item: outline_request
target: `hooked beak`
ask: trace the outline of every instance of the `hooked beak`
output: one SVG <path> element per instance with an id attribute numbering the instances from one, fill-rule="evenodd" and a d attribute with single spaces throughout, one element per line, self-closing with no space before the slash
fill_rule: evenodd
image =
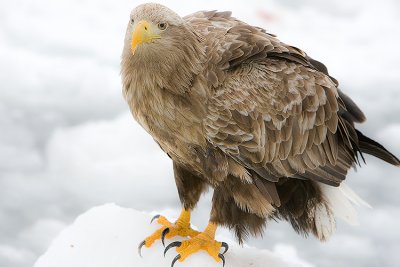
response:
<path id="1" fill-rule="evenodd" d="M 154 33 L 152 29 L 152 25 L 148 22 L 144 20 L 140 20 L 137 24 L 133 31 L 132 37 L 132 41 L 131 45 L 132 53 L 134 54 L 139 44 L 148 43 L 155 39 L 159 39 L 162 37 L 159 35 Z"/>

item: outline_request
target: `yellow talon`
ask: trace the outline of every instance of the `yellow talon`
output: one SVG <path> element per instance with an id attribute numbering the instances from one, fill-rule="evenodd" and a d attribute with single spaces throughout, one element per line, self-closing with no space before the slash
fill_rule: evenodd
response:
<path id="1" fill-rule="evenodd" d="M 172 267 L 177 260 L 181 262 L 185 260 L 189 256 L 194 253 L 200 250 L 205 250 L 212 257 L 218 262 L 223 261 L 223 264 L 225 264 L 225 259 L 223 255 L 228 249 L 228 245 L 226 243 L 217 241 L 215 239 L 215 233 L 217 225 L 213 223 L 209 223 L 205 231 L 200 233 L 196 236 L 188 240 L 180 242 L 174 242 L 167 246 L 164 252 L 164 254 L 172 247 L 176 247 L 176 251 L 178 252 L 178 256 L 173 260 Z M 220 253 L 221 246 L 225 248 L 224 253 Z"/>
<path id="2" fill-rule="evenodd" d="M 193 230 L 190 226 L 190 211 L 183 209 L 179 217 L 174 224 L 170 222 L 163 216 L 156 216 L 157 222 L 162 225 L 162 227 L 146 238 L 141 244 L 139 250 L 143 245 L 148 248 L 152 246 L 155 241 L 161 239 L 163 242 L 164 236 L 168 239 L 177 236 L 188 237 L 193 237 L 199 234 L 199 231 Z"/>
<path id="3" fill-rule="evenodd" d="M 218 262 L 221 260 L 218 256 L 220 252 L 219 253 L 222 243 L 217 241 L 214 239 L 217 226 L 213 223 L 209 223 L 205 231 L 192 238 L 193 239 L 183 241 L 180 246 L 175 249 L 181 256 L 179 260 L 181 262 L 185 260 L 188 256 L 200 250 L 204 250 L 208 252 L 208 254 L 212 257 Z"/>

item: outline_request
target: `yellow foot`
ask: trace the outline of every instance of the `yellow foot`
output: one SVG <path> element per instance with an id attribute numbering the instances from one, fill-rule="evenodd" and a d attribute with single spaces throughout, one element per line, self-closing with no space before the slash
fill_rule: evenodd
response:
<path id="1" fill-rule="evenodd" d="M 163 216 L 158 215 L 154 216 L 151 222 L 157 219 L 157 223 L 161 224 L 163 226 L 157 230 L 151 235 L 144 239 L 144 241 L 139 245 L 138 250 L 140 257 L 141 255 L 141 248 L 144 246 L 148 248 L 152 246 L 155 241 L 161 239 L 164 246 L 164 239 L 166 238 L 168 239 L 174 237 L 174 236 L 193 237 L 199 234 L 199 231 L 193 230 L 190 226 L 190 212 L 182 209 L 181 215 L 174 224 L 170 222 Z"/>
<path id="2" fill-rule="evenodd" d="M 175 262 L 179 260 L 180 262 L 184 261 L 187 257 L 196 252 L 200 250 L 204 250 L 219 263 L 222 260 L 224 267 L 225 263 L 224 255 L 228 249 L 228 245 L 224 242 L 219 242 L 214 239 L 215 233 L 216 225 L 210 223 L 207 227 L 205 231 L 190 239 L 180 242 L 174 242 L 170 244 L 165 248 L 164 255 L 170 248 L 175 247 L 178 254 L 172 262 L 171 266 L 174 266 Z M 224 252 L 220 253 L 221 246 L 225 249 Z"/>

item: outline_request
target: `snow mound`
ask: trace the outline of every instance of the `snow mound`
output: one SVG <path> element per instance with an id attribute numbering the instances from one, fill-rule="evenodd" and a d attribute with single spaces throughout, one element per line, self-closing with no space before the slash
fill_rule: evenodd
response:
<path id="1" fill-rule="evenodd" d="M 172 249 L 168 251 L 166 258 L 162 257 L 164 249 L 160 242 L 155 243 L 150 249 L 142 248 L 143 259 L 138 255 L 137 246 L 145 237 L 160 227 L 156 223 L 150 224 L 151 214 L 120 207 L 114 204 L 107 204 L 102 206 L 95 207 L 78 217 L 74 223 L 61 232 L 44 255 L 37 260 L 34 267 L 136 267 L 148 267 L 169 266 L 177 253 Z M 294 250 L 290 247 L 281 246 L 274 252 L 266 250 L 261 250 L 247 246 L 243 247 L 238 246 L 235 242 L 217 235 L 218 240 L 228 241 L 230 246 L 229 250 L 225 255 L 227 267 L 242 267 L 249 266 L 254 267 L 269 266 L 274 267 L 311 266 L 298 258 Z M 192 255 L 183 262 L 176 262 L 175 267 L 184 266 L 198 267 L 213 266 L 222 266 L 222 263 L 217 263 L 203 251 Z M 172 240 L 166 240 L 167 244 Z"/>

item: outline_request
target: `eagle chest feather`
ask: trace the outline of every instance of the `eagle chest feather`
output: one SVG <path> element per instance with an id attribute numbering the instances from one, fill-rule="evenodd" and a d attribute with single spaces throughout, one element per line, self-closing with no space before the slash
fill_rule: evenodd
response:
<path id="1" fill-rule="evenodd" d="M 164 151 L 170 155 L 173 159 L 181 162 L 196 158 L 197 151 L 193 148 L 201 146 L 205 141 L 202 132 L 202 122 L 193 105 L 186 97 L 173 94 L 162 88 L 153 88 L 152 89 L 146 88 L 135 88 L 131 93 L 129 99 L 131 111 L 134 117 L 145 130 L 150 133 Z"/>

